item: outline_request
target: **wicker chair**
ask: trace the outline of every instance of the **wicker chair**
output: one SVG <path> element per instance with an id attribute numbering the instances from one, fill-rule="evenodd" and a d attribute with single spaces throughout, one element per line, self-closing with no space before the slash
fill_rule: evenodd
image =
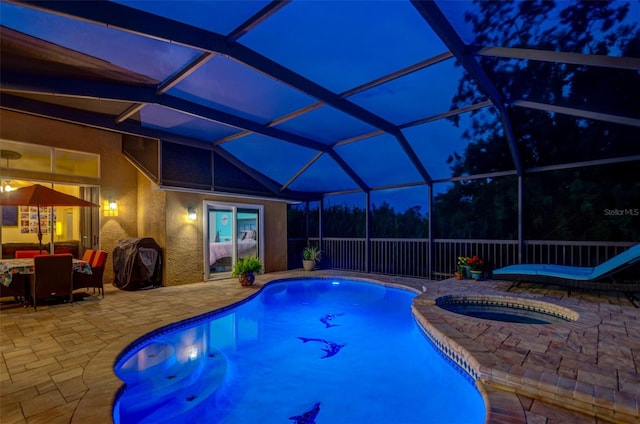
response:
<path id="1" fill-rule="evenodd" d="M 76 271 L 73 274 L 73 289 L 88 288 L 92 287 L 95 291 L 96 287 L 104 299 L 103 275 L 108 254 L 105 250 L 99 250 L 88 253 L 86 252 L 82 259 L 87 261 L 91 267 L 92 271 L 92 274 L 87 274 Z"/>
<path id="2" fill-rule="evenodd" d="M 91 249 L 86 249 L 83 254 L 82 259 L 84 261 L 90 264 L 91 264 L 92 261 L 95 255 L 96 251 Z"/>
<path id="3" fill-rule="evenodd" d="M 35 250 L 19 250 L 15 252 L 15 257 L 16 259 L 25 258 L 33 258 L 36 256 L 43 255 L 47 255 L 48 253 L 47 251 L 41 250 L 43 251 Z"/>
<path id="4" fill-rule="evenodd" d="M 71 254 L 55 254 L 53 255 L 43 255 L 34 257 L 34 276 L 30 292 L 34 310 L 37 310 L 37 304 L 38 300 L 52 298 L 61 298 L 73 303 L 72 286 L 73 258 Z"/>
<path id="5" fill-rule="evenodd" d="M 25 303 L 29 292 L 29 275 L 19 274 L 13 274 L 11 285 L 7 287 L 0 284 L 0 297 L 8 297 L 13 296 L 17 303 Z M 33 258 L 39 255 L 45 255 L 49 252 L 36 250 L 15 250 L 15 259 Z"/>
<path id="6" fill-rule="evenodd" d="M 11 285 L 7 287 L 0 283 L 0 298 L 7 297 L 13 297 L 16 303 L 25 303 L 28 292 L 28 276 L 23 275 L 19 274 L 13 274 Z"/>

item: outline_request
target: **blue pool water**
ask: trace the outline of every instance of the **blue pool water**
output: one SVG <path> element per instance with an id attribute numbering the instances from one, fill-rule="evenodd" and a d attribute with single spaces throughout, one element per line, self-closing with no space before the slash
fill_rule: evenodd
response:
<path id="1" fill-rule="evenodd" d="M 569 320 L 552 314 L 543 312 L 504 306 L 487 304 L 461 303 L 452 303 L 448 304 L 438 305 L 444 309 L 459 314 L 482 319 L 492 320 L 512 323 L 533 324 L 552 324 L 569 322 Z"/>
<path id="2" fill-rule="evenodd" d="M 445 310 L 459 314 L 476 318 L 513 323 L 528 324 L 560 324 L 575 321 L 579 315 L 567 308 L 539 301 L 514 298 L 497 297 L 449 296 L 444 296 L 436 300 L 436 305 Z"/>
<path id="3" fill-rule="evenodd" d="M 270 283 L 249 300 L 237 306 L 158 331 L 135 342 L 118 357 L 114 371 L 125 382 L 114 407 L 114 422 L 121 423 L 256 423 L 337 424 L 484 423 L 485 407 L 480 394 L 469 377 L 440 354 L 422 333 L 411 313 L 412 292 L 359 281 L 318 279 L 301 279 Z"/>

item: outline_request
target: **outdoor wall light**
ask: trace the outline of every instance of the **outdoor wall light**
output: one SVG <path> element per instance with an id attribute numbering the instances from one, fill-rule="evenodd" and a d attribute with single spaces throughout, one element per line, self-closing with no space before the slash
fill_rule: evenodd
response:
<path id="1" fill-rule="evenodd" d="M 112 199 L 113 200 L 104 200 L 103 203 L 103 210 L 104 216 L 106 216 L 113 217 L 118 216 L 118 206 L 117 201 Z"/>
<path id="2" fill-rule="evenodd" d="M 189 221 L 195 221 L 197 218 L 197 213 L 194 207 L 188 207 L 187 211 L 188 213 L 187 217 Z"/>

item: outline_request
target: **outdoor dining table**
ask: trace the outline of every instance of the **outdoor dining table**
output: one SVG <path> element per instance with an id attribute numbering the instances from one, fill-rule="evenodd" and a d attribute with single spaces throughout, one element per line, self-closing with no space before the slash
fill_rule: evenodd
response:
<path id="1" fill-rule="evenodd" d="M 10 287 L 14 274 L 34 274 L 34 258 L 20 258 L 18 259 L 0 259 L 0 283 L 6 287 Z M 73 259 L 73 270 L 79 272 L 87 274 L 92 274 L 92 269 L 88 262 L 77 259 Z"/>

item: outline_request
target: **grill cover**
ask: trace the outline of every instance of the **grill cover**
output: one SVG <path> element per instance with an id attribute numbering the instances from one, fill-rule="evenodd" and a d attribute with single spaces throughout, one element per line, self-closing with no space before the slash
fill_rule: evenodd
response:
<path id="1" fill-rule="evenodd" d="M 113 253 L 114 281 L 114 285 L 119 288 L 125 290 L 136 290 L 157 287 L 161 285 L 162 277 L 162 269 L 161 248 L 153 238 L 126 238 L 118 241 L 118 245 L 114 249 Z"/>

